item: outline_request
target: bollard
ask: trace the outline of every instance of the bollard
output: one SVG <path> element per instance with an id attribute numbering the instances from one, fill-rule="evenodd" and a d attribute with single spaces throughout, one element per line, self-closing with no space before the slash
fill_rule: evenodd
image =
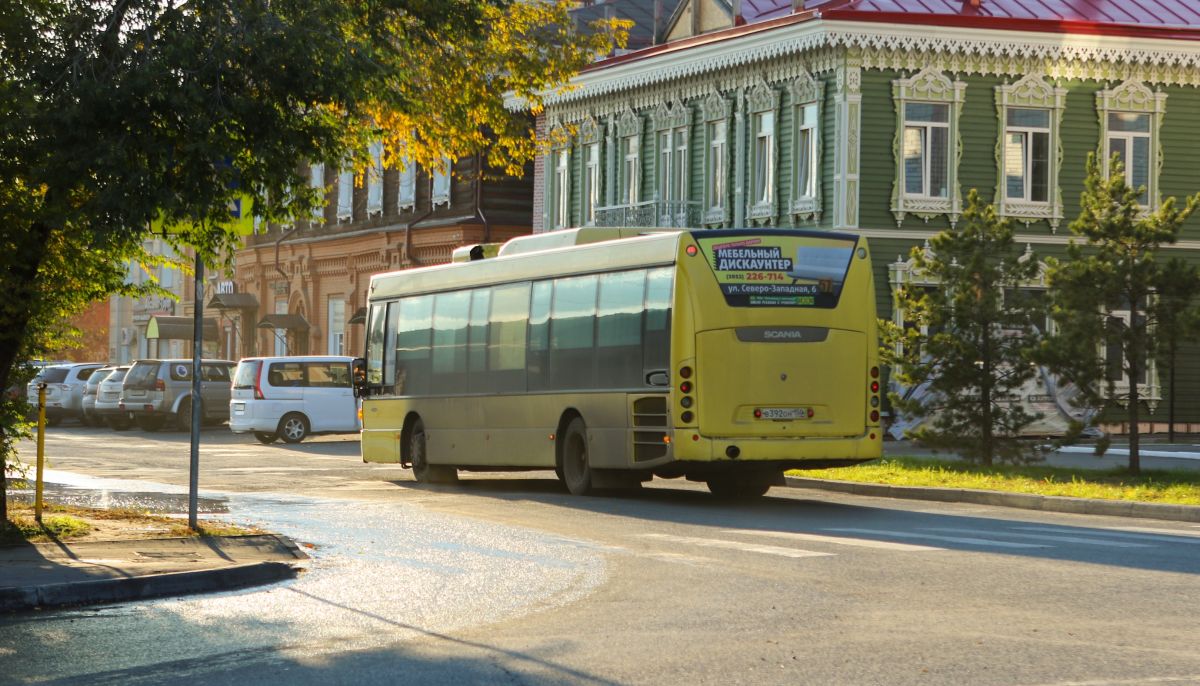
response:
<path id="1" fill-rule="evenodd" d="M 38 415 L 37 438 L 37 458 L 35 492 L 35 521 L 40 525 L 42 521 L 43 497 L 43 478 L 44 456 L 45 451 L 44 440 L 46 421 L 45 404 L 47 384 L 43 382 L 38 384 Z"/>

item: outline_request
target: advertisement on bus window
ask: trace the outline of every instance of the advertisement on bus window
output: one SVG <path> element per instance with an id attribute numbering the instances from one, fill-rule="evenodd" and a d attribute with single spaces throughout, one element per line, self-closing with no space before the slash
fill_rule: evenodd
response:
<path id="1" fill-rule="evenodd" d="M 836 307 L 855 248 L 854 239 L 806 235 L 774 233 L 747 237 L 743 235 L 735 238 L 727 234 L 710 237 L 695 236 L 699 246 L 712 269 L 729 305 L 745 307 L 808 307 L 829 308 Z"/>

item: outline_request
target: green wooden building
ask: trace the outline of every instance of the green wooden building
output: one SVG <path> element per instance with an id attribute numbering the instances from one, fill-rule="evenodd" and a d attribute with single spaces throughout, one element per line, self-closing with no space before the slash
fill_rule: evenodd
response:
<path id="1" fill-rule="evenodd" d="M 892 289 L 913 279 L 908 258 L 911 249 L 957 221 L 972 187 L 1019 224 L 1018 239 L 1035 261 L 1062 254 L 1083 188 L 1086 158 L 1091 151 L 1122 156 L 1131 183 L 1146 186 L 1146 207 L 1200 190 L 1200 5 L 1179 0 L 1141 0 L 1137 3 L 1068 3 L 1055 0 L 824 0 L 682 0 L 655 31 L 654 45 L 602 60 L 573 80 L 573 89 L 552 96 L 538 124 L 555 147 L 535 165 L 534 232 L 589 225 L 734 227 L 751 226 L 801 227 L 859 233 L 873 242 L 880 314 L 903 323 L 904 313 L 893 306 Z M 1177 429 L 1200 429 L 1200 353 L 1193 350 L 1178 370 Z M 1139 382 L 1149 415 L 1144 430 L 1166 429 L 1166 372 L 1153 364 Z M 1175 249 L 1200 258 L 1200 217 L 1194 217 Z"/>

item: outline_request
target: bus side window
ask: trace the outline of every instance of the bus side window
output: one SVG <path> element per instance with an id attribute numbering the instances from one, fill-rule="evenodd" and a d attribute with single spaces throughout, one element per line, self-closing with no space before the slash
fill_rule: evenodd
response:
<path id="1" fill-rule="evenodd" d="M 491 288 L 481 288 L 471 292 L 471 305 L 468 332 L 468 390 L 472 393 L 482 393 L 488 390 L 487 344 L 488 340 L 488 318 L 491 299 Z"/>
<path id="2" fill-rule="evenodd" d="M 548 366 L 549 332 L 549 322 L 553 281 L 541 281 L 533 284 L 531 302 L 527 369 L 528 377 L 528 387 L 530 391 L 552 389 L 553 385 L 550 378 Z"/>
<path id="3" fill-rule="evenodd" d="M 384 328 L 386 312 L 386 304 L 378 304 L 370 306 L 369 327 L 367 339 L 367 383 L 374 386 L 382 385 L 383 381 L 384 361 Z"/>
<path id="4" fill-rule="evenodd" d="M 397 373 L 396 364 L 396 342 L 400 311 L 400 301 L 387 302 L 385 331 L 384 335 L 383 370 L 381 383 L 385 393 L 395 393 L 400 392 L 394 387 Z"/>
<path id="5" fill-rule="evenodd" d="M 433 305 L 433 297 L 427 295 L 406 298 L 400 301 L 400 311 L 396 337 L 396 362 L 395 391 L 397 395 L 413 396 L 430 394 L 431 360 L 430 348 Z"/>
<path id="6" fill-rule="evenodd" d="M 643 346 L 643 371 L 647 373 L 658 370 L 670 370 L 670 330 L 673 269 L 669 267 L 650 269 L 647 275 Z"/>
<path id="7" fill-rule="evenodd" d="M 597 357 L 599 372 L 597 380 L 600 388 L 633 389 L 642 387 L 645 383 L 642 367 L 642 322 L 644 303 L 646 271 L 635 271 L 601 274 L 597 320 Z"/>
<path id="8" fill-rule="evenodd" d="M 551 390 L 587 389 L 594 387 L 596 381 L 595 332 L 596 304 L 598 277 L 593 275 L 563 278 L 555 281 L 552 302 L 549 365 Z"/>
<path id="9" fill-rule="evenodd" d="M 433 321 L 432 374 L 433 391 L 439 394 L 459 394 L 468 392 L 468 374 L 467 351 L 468 323 L 471 293 L 467 291 L 456 291 L 436 294 Z"/>
<path id="10" fill-rule="evenodd" d="M 492 292 L 488 335 L 488 379 L 489 391 L 499 393 L 525 392 L 526 388 L 526 341 L 529 312 L 530 282 L 496 286 Z"/>

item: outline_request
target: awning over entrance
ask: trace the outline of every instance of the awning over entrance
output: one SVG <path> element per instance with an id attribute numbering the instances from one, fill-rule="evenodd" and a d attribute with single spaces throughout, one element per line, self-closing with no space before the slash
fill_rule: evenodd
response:
<path id="1" fill-rule="evenodd" d="M 257 323 L 257 328 L 270 329 L 279 329 L 308 330 L 310 326 L 303 316 L 296 314 L 267 314 Z"/>
<path id="2" fill-rule="evenodd" d="M 257 298 L 253 294 L 247 293 L 223 293 L 225 294 L 215 294 L 206 307 L 218 309 L 248 309 L 257 308 L 259 304 Z"/>
<path id="3" fill-rule="evenodd" d="M 173 340 L 193 340 L 193 317 L 153 316 L 147 324 L 146 339 Z M 203 339 L 210 342 L 218 340 L 219 333 L 217 320 L 210 318 L 203 318 Z"/>
<path id="4" fill-rule="evenodd" d="M 353 324 L 362 324 L 366 322 L 367 312 L 367 307 L 360 307 L 355 312 L 353 316 L 349 319 L 348 323 Z"/>

